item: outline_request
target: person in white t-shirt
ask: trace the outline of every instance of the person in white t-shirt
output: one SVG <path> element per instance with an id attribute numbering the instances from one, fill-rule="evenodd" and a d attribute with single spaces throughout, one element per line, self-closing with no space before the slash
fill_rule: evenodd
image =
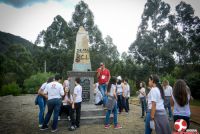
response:
<path id="1" fill-rule="evenodd" d="M 45 117 L 45 118 L 42 128 L 39 130 L 44 130 L 48 129 L 47 123 L 48 124 L 51 117 L 52 113 L 54 113 L 53 120 L 52 128 L 52 132 L 58 131 L 57 130 L 57 126 L 59 113 L 62 102 L 62 99 L 60 98 L 64 97 L 64 92 L 62 84 L 60 82 L 62 78 L 60 75 L 56 75 L 55 77 L 55 81 L 52 82 L 46 85 L 44 92 L 44 94 L 47 94 L 48 96 L 47 107 L 48 105 L 48 111 Z"/>
<path id="2" fill-rule="evenodd" d="M 37 99 L 40 112 L 39 110 L 39 117 L 38 115 L 39 119 L 39 127 L 42 127 L 42 125 L 44 122 L 44 116 L 46 104 L 46 99 L 47 101 L 48 96 L 43 94 L 44 91 L 47 84 L 53 81 L 54 78 L 53 77 L 49 77 L 47 81 L 48 82 L 43 83 L 39 90 L 38 91 L 38 98 Z"/>
<path id="3" fill-rule="evenodd" d="M 150 122 L 155 122 L 155 128 L 156 134 L 171 134 L 170 126 L 169 121 L 167 117 L 166 112 L 164 106 L 164 92 L 159 80 L 159 77 L 156 75 L 151 75 L 149 78 L 149 85 L 151 88 L 150 92 L 148 94 L 148 108 L 146 116 L 145 125 L 145 134 L 151 134 Z"/>
<path id="4" fill-rule="evenodd" d="M 167 80 L 163 80 L 162 84 L 163 86 L 165 97 L 164 102 L 164 106 L 167 111 L 168 108 L 169 116 L 169 120 L 172 120 L 172 112 L 170 103 L 170 99 L 172 95 L 172 88 L 169 84 L 169 81 Z"/>
<path id="5" fill-rule="evenodd" d="M 100 91 L 98 82 L 94 84 L 94 91 L 95 101 L 95 105 L 102 105 L 103 103 L 103 97 L 101 92 Z"/>
<path id="6" fill-rule="evenodd" d="M 82 86 L 80 84 L 80 78 L 76 78 L 75 81 L 75 85 L 76 85 L 74 89 L 73 96 L 72 111 L 73 112 L 72 115 L 73 118 L 71 120 L 71 127 L 68 129 L 71 131 L 75 130 L 75 128 L 79 128 L 80 126 L 80 122 L 81 110 L 82 94 Z M 76 119 L 74 119 L 74 111 L 76 111 Z"/>
<path id="7" fill-rule="evenodd" d="M 139 94 L 140 102 L 142 110 L 142 114 L 141 117 L 142 119 L 145 115 L 146 111 L 146 88 L 145 90 L 146 86 L 145 82 L 141 81 L 143 82 L 140 82 L 140 87 Z"/>
<path id="8" fill-rule="evenodd" d="M 178 79 L 174 85 L 173 94 L 172 92 L 171 103 L 173 107 L 174 105 L 174 122 L 179 119 L 184 119 L 187 123 L 187 128 L 189 128 L 190 124 L 190 117 L 191 113 L 190 109 L 189 102 L 191 98 L 191 95 L 189 90 L 184 80 L 179 79 L 179 81 Z"/>
<path id="9" fill-rule="evenodd" d="M 73 98 L 71 94 L 70 95 L 70 91 L 69 88 L 65 88 L 64 92 L 65 90 L 65 95 L 63 100 L 62 101 L 61 110 L 60 108 L 59 117 L 58 119 L 59 121 L 62 113 L 66 113 L 68 120 L 70 120 L 70 113 L 72 108 Z"/>
<path id="10" fill-rule="evenodd" d="M 128 79 L 125 79 L 124 82 L 124 94 L 126 101 L 125 99 L 127 109 L 129 112 L 130 108 L 129 110 L 129 105 L 130 91 L 130 87 L 128 83 Z"/>

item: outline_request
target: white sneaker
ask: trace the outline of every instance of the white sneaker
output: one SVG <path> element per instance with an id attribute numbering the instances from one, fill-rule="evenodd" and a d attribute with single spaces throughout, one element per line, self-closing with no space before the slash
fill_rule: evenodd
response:
<path id="1" fill-rule="evenodd" d="M 71 120 L 69 115 L 68 118 L 69 122 Z"/>
<path id="2" fill-rule="evenodd" d="M 42 126 L 42 124 L 39 124 L 39 128 L 43 127 Z"/>
<path id="3" fill-rule="evenodd" d="M 62 119 L 60 117 L 60 116 L 58 116 L 58 120 Z"/>

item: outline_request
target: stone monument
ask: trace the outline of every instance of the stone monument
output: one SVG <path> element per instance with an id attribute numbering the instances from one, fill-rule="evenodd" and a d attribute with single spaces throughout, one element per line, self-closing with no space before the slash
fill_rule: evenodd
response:
<path id="1" fill-rule="evenodd" d="M 75 78 L 79 77 L 81 80 L 80 84 L 82 87 L 82 95 L 83 101 L 81 109 L 81 124 L 87 124 L 98 123 L 102 123 L 105 118 L 105 110 L 101 107 L 103 106 L 95 106 L 94 103 L 94 93 L 93 89 L 94 79 L 96 73 L 95 71 L 91 71 L 91 65 L 89 51 L 89 41 L 88 32 L 81 26 L 79 29 L 78 33 L 77 31 L 76 42 L 74 58 L 73 67 L 72 71 L 68 71 L 68 76 L 71 77 L 70 87 L 71 93 L 72 93 L 75 86 Z"/>

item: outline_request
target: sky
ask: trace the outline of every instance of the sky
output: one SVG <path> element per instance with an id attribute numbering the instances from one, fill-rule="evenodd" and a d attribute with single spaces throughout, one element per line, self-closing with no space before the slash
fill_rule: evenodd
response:
<path id="1" fill-rule="evenodd" d="M 40 31 L 45 30 L 52 24 L 54 16 L 60 15 L 68 22 L 70 21 L 76 5 L 81 0 L 18 0 L 0 0 L 0 31 L 10 33 L 19 36 L 28 40 L 34 43 Z M 127 52 L 130 45 L 136 38 L 138 27 L 141 22 L 141 17 L 145 4 L 147 0 L 82 0 L 88 4 L 89 8 L 93 13 L 94 17 L 94 21 L 102 33 L 104 38 L 108 35 L 112 36 L 113 42 L 117 47 L 117 48 L 120 53 Z M 191 4 L 195 11 L 195 15 L 200 16 L 200 0 L 184 0 L 186 3 Z M 174 13 L 175 6 L 182 0 L 163 0 L 171 5 L 171 12 Z"/>

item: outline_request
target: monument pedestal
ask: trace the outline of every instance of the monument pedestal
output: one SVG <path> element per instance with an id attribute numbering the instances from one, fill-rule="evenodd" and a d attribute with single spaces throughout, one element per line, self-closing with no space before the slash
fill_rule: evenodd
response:
<path id="1" fill-rule="evenodd" d="M 97 73 L 94 71 L 83 72 L 79 71 L 70 71 L 69 70 L 68 75 L 71 79 L 70 88 L 71 93 L 73 93 L 73 90 L 75 86 L 74 80 L 78 77 L 81 79 L 80 85 L 82 86 L 82 95 L 83 101 L 81 107 L 81 125 L 88 124 L 92 124 L 96 123 L 99 124 L 103 124 L 105 120 L 105 117 L 106 111 L 101 104 L 101 106 L 96 106 L 94 103 L 94 92 L 93 88 L 94 80 L 94 75 Z"/>

